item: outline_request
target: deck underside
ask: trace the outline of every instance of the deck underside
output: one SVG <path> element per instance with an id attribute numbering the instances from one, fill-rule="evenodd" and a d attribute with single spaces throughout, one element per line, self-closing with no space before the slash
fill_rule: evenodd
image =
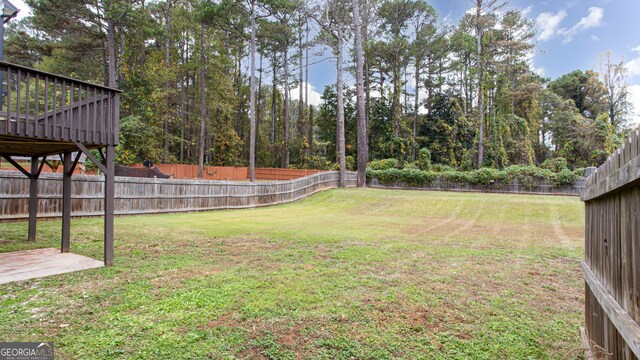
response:
<path id="1" fill-rule="evenodd" d="M 72 142 L 64 141 L 48 140 L 26 137 L 17 137 L 4 135 L 0 135 L 0 154 L 5 154 L 19 156 L 37 156 L 52 155 L 67 152 L 73 152 L 78 151 L 78 147 Z M 101 147 L 100 145 L 90 145 L 86 148 L 94 148 Z"/>

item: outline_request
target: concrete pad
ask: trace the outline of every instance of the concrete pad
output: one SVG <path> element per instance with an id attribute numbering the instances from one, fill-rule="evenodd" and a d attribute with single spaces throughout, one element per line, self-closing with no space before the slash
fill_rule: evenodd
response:
<path id="1" fill-rule="evenodd" d="M 103 266 L 103 262 L 91 258 L 76 254 L 70 253 L 61 253 L 59 249 L 46 248 L 5 253 L 0 253 L 0 284 L 37 278 L 101 267 Z"/>

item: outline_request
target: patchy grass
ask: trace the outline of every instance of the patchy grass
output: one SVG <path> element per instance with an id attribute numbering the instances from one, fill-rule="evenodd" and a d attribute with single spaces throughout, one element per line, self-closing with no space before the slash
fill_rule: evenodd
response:
<path id="1" fill-rule="evenodd" d="M 268 208 L 116 218 L 116 266 L 0 286 L 0 338 L 4 341 L 54 341 L 59 358 L 265 358 L 273 359 L 326 358 L 497 359 L 580 358 L 578 329 L 582 321 L 583 283 L 577 262 L 583 257 L 583 205 L 575 197 L 558 197 L 350 189 L 327 191 L 296 203 Z M 38 243 L 26 242 L 26 223 L 0 224 L 0 251 L 58 246 L 60 222 L 41 222 Z M 72 251 L 96 258 L 102 258 L 101 219 L 72 220 Z"/>

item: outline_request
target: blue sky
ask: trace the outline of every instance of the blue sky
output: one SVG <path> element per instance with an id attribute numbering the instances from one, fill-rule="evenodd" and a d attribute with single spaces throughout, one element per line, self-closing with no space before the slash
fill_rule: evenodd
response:
<path id="1" fill-rule="evenodd" d="M 600 62 L 599 58 L 601 53 L 611 49 L 614 59 L 624 58 L 629 70 L 628 82 L 632 100 L 636 108 L 635 113 L 640 115 L 640 0 L 575 0 L 553 1 L 512 0 L 509 7 L 523 10 L 529 18 L 536 21 L 536 47 L 539 54 L 533 60 L 534 67 L 545 77 L 556 78 L 577 69 L 586 70 L 597 70 Z M 472 6 L 468 0 L 431 0 L 431 4 L 439 13 L 443 21 L 452 24 L 457 24 L 464 13 Z M 326 62 L 315 66 L 310 73 L 310 82 L 314 89 L 321 92 L 325 85 L 335 83 L 335 64 Z M 640 125 L 640 116 L 636 115 L 635 122 Z"/>
<path id="2" fill-rule="evenodd" d="M 533 61 L 534 67 L 545 77 L 555 78 L 577 69 L 585 70 L 592 69 L 597 70 L 601 53 L 611 50 L 615 59 L 624 58 L 629 70 L 628 83 L 632 101 L 635 105 L 635 122 L 640 125 L 640 0 L 566 0 L 554 1 L 510 0 L 510 7 L 523 10 L 530 19 L 536 20 L 536 47 L 539 53 Z M 312 66 L 310 70 L 310 82 L 312 89 L 312 103 L 319 103 L 324 86 L 335 83 L 335 63 L 326 61 Z M 472 6 L 468 0 L 431 0 L 430 2 L 439 13 L 442 21 L 456 25 L 464 12 Z M 27 9 L 23 0 L 11 0 L 15 5 L 22 9 Z M 347 74 L 347 82 L 352 83 L 354 79 L 349 79 Z M 22 17 L 29 11 L 22 11 Z M 291 94 L 298 94 L 294 89 Z"/>

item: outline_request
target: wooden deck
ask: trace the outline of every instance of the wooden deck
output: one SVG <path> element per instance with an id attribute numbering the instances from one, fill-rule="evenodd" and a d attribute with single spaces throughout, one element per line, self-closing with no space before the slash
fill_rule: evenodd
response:
<path id="1" fill-rule="evenodd" d="M 106 265 L 113 265 L 113 208 L 114 204 L 115 148 L 118 144 L 120 111 L 120 90 L 0 61 L 0 156 L 8 161 L 29 179 L 29 213 L 28 240 L 36 240 L 36 222 L 38 207 L 38 180 L 48 155 L 59 155 L 63 159 L 61 252 L 68 253 L 70 249 L 71 191 L 71 177 L 80 158 L 80 152 L 84 153 L 105 175 L 104 190 L 104 212 L 105 216 L 104 239 L 104 261 Z M 14 156 L 31 156 L 30 169 L 25 169 L 12 158 Z M 100 156 L 95 156 L 91 149 L 98 149 Z"/>
<path id="2" fill-rule="evenodd" d="M 96 268 L 103 266 L 103 262 L 85 256 L 69 253 L 61 253 L 58 249 L 46 248 L 44 249 L 39 249 L 4 253 L 0 253 L 0 284 L 38 278 Z"/>

